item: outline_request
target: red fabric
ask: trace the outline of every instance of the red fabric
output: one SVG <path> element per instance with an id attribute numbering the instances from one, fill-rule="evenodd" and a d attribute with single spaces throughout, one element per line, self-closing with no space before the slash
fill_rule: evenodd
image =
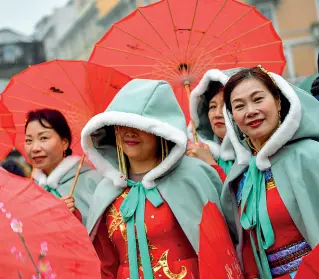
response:
<path id="1" fill-rule="evenodd" d="M 319 277 L 319 268 L 318 264 L 319 260 L 319 245 L 317 245 L 311 252 L 310 254 L 304 257 L 301 264 L 295 277 L 295 279 L 305 279 L 303 278 L 312 279 L 318 279 Z"/>
<path id="2" fill-rule="evenodd" d="M 24 71 L 14 76 L 7 87 L 2 94 L 3 103 L 13 114 L 13 118 L 17 131 L 15 146 L 20 152 L 24 153 L 25 135 L 24 126 L 27 112 L 37 109 L 47 108 L 56 109 L 62 112 L 66 118 L 70 126 L 72 133 L 72 146 L 73 154 L 81 155 L 83 153 L 80 142 L 81 131 L 88 121 L 97 113 L 104 112 L 106 108 L 120 89 L 131 79 L 127 76 L 113 69 L 82 61 L 53 60 L 51 61 L 31 66 Z"/>
<path id="3" fill-rule="evenodd" d="M 149 252 L 151 256 L 153 271 L 156 278 L 174 278 L 172 274 L 180 277 L 175 278 L 193 279 L 199 279 L 198 260 L 197 256 L 191 245 L 166 202 L 158 208 L 154 208 L 150 202 L 146 200 L 145 215 L 145 223 L 149 245 Z M 102 262 L 102 270 L 103 278 L 109 278 L 126 279 L 130 277 L 127 253 L 126 230 L 126 226 L 122 221 L 110 238 L 108 236 L 111 226 L 119 212 L 120 206 L 124 198 L 121 195 L 108 209 L 106 213 L 106 226 L 104 222 L 100 225 L 97 238 L 94 244 Z M 140 277 L 143 278 L 143 271 L 139 269 Z"/>
<path id="4" fill-rule="evenodd" d="M 0 262 L 1 278 L 36 278 L 38 268 L 40 271 L 39 278 L 68 278 L 91 279 L 100 277 L 100 263 L 84 226 L 77 220 L 74 217 L 63 201 L 59 200 L 53 195 L 44 190 L 31 180 L 22 178 L 9 173 L 0 168 L 0 237 L 1 241 L 0 250 Z"/>
<path id="5" fill-rule="evenodd" d="M 117 278 L 117 272 L 119 264 L 118 255 L 116 250 L 113 244 L 109 238 L 107 234 L 106 227 L 106 220 L 105 215 L 99 225 L 98 231 L 96 236 L 93 242 L 94 247 L 99 258 L 101 262 L 101 279 L 113 279 Z"/>
<path id="6" fill-rule="evenodd" d="M 219 176 L 222 182 L 224 183 L 225 180 L 227 176 L 226 175 L 223 169 L 218 165 L 211 165 L 218 173 Z"/>
<path id="7" fill-rule="evenodd" d="M 232 68 L 243 67 L 247 68 L 266 63 L 266 67 L 270 71 L 281 74 L 285 65 L 285 59 L 280 38 L 273 27 L 265 17 L 252 7 L 234 0 L 230 1 L 164 0 L 145 7 L 140 7 L 123 19 L 113 25 L 101 40 L 97 42 L 90 58 L 90 62 L 113 67 L 133 78 L 140 78 L 166 80 L 173 86 L 174 92 L 187 120 L 190 118 L 188 97 L 184 85 L 184 81 L 189 81 L 191 89 L 195 87 L 205 72 L 214 68 L 223 70 Z"/>
<path id="8" fill-rule="evenodd" d="M 79 210 L 76 208 L 74 213 L 73 213 L 76 218 L 82 223 L 82 216 Z"/>
<path id="9" fill-rule="evenodd" d="M 231 278 L 244 279 L 241 269 L 225 220 L 215 203 L 208 202 L 203 209 L 202 220 L 201 218 L 200 226 L 199 262 L 200 272 L 201 279 L 227 279 Z"/>
<path id="10" fill-rule="evenodd" d="M 293 221 L 280 196 L 277 188 L 274 188 L 267 191 L 266 195 L 267 199 L 267 207 L 269 216 L 271 221 L 275 236 L 275 242 L 273 246 L 265 251 L 269 252 L 295 242 L 299 241 L 303 238 Z M 249 235 L 249 231 L 244 231 L 244 239 L 243 256 L 244 266 L 246 274 L 246 278 L 257 278 L 256 274 L 258 274 L 258 270 L 255 261 L 252 249 Z M 287 274 L 286 276 L 276 277 L 281 279 L 290 278 Z"/>

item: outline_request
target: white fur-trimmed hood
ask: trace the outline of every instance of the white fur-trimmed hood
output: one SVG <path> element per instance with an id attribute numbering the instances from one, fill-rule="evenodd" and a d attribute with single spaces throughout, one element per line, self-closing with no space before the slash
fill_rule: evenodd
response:
<path id="1" fill-rule="evenodd" d="M 63 159 L 59 165 L 53 170 L 49 176 L 46 175 L 42 170 L 35 168 L 33 169 L 32 174 L 32 178 L 42 187 L 49 186 L 54 189 L 57 189 L 60 181 L 62 177 L 63 177 L 79 162 L 81 158 L 78 156 L 67 156 L 67 157 Z"/>
<path id="2" fill-rule="evenodd" d="M 206 72 L 201 80 L 191 93 L 190 98 L 190 112 L 191 118 L 194 122 L 197 130 L 197 134 L 199 141 L 204 143 L 208 145 L 212 154 L 216 160 L 221 157 L 225 161 L 231 160 L 235 160 L 235 153 L 232 147 L 231 143 L 229 139 L 226 135 L 222 143 L 220 144 L 213 140 L 206 138 L 201 132 L 198 128 L 200 127 L 200 118 L 198 114 L 198 107 L 200 102 L 203 95 L 206 91 L 210 81 L 217 81 L 225 85 L 229 78 L 227 74 L 217 69 L 213 69 Z M 193 142 L 194 142 L 192 131 L 192 127 L 190 123 L 187 130 L 188 134 L 188 138 Z M 209 128 L 212 134 L 212 139 L 214 136 L 210 126 Z"/>
<path id="3" fill-rule="evenodd" d="M 115 125 L 135 128 L 139 130 L 147 132 L 163 138 L 175 144 L 164 161 L 145 175 L 142 181 L 143 186 L 148 189 L 156 187 L 155 180 L 169 172 L 185 154 L 187 145 L 186 125 L 184 116 L 171 87 L 167 82 L 161 81 L 135 79 L 125 85 L 113 100 L 106 111 L 95 116 L 89 121 L 82 131 L 81 138 L 82 147 L 88 158 L 100 173 L 102 175 L 112 181 L 115 187 L 127 187 L 126 178 L 119 171 L 116 163 L 118 159 L 110 156 L 111 152 L 116 150 L 116 147 L 106 143 L 103 150 L 94 145 L 92 138 L 92 134 L 102 128 Z M 115 135 L 106 135 L 101 137 L 106 139 Z"/>
<path id="4" fill-rule="evenodd" d="M 271 167 L 270 157 L 276 153 L 279 149 L 291 140 L 299 129 L 302 117 L 302 108 L 300 100 L 297 94 L 291 85 L 280 76 L 274 73 L 270 73 L 271 76 L 281 90 L 284 96 L 290 104 L 290 108 L 288 113 L 283 122 L 258 153 L 256 159 L 257 168 L 263 171 L 270 167 Z M 238 163 L 242 165 L 247 165 L 252 155 L 251 151 L 246 149 L 246 148 L 240 141 L 238 136 L 235 131 L 234 126 L 236 124 L 231 118 L 230 120 L 231 115 L 224 106 L 224 116 L 228 135 L 235 150 Z"/>

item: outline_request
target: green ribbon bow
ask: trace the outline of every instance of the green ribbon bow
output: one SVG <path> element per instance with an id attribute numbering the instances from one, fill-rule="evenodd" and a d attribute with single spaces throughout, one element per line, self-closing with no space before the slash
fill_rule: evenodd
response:
<path id="1" fill-rule="evenodd" d="M 127 196 L 122 203 L 120 209 L 123 221 L 127 223 L 128 251 L 130 274 L 130 279 L 139 279 L 138 268 L 138 260 L 135 230 L 135 216 L 136 218 L 136 225 L 138 245 L 144 274 L 144 278 L 153 279 L 153 274 L 149 252 L 148 245 L 144 223 L 145 201 L 147 199 L 151 202 L 154 207 L 158 207 L 164 203 L 157 189 L 158 188 L 149 189 L 145 189 L 142 183 L 128 180 L 126 185 L 131 188 Z"/>
<path id="2" fill-rule="evenodd" d="M 61 198 L 61 196 L 57 190 L 52 188 L 49 186 L 45 186 L 44 189 L 54 195 L 55 197 L 60 198 Z"/>
<path id="3" fill-rule="evenodd" d="M 217 161 L 217 163 L 224 171 L 227 176 L 230 171 L 232 167 L 233 163 L 233 161 L 229 160 L 230 161 L 225 161 L 221 158 L 220 157 Z"/>
<path id="4" fill-rule="evenodd" d="M 266 194 L 266 188 L 264 172 L 259 170 L 256 165 L 256 158 L 254 155 L 250 160 L 249 167 L 245 183 L 243 188 L 241 206 L 241 217 L 240 221 L 242 226 L 245 230 L 250 230 L 250 237 L 253 250 L 259 272 L 260 278 L 265 279 L 272 279 L 270 268 L 265 250 L 272 246 L 275 241 L 274 233 L 268 213 L 267 209 Z M 258 247 L 258 252 L 257 250 L 253 234 L 254 229 L 256 232 Z"/>

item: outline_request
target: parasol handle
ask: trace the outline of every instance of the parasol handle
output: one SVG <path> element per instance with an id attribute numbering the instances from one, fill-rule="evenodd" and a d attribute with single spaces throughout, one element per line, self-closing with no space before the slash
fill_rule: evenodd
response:
<path id="1" fill-rule="evenodd" d="M 78 168 L 73 182 L 70 192 L 68 193 L 72 196 L 74 192 L 75 188 L 80 172 L 81 169 L 85 158 L 85 154 L 83 152 Z"/>
<path id="2" fill-rule="evenodd" d="M 199 142 L 194 121 L 191 119 L 192 132 L 194 140 L 195 141 L 193 142 L 197 144 Z M 188 98 L 189 102 L 190 100 L 190 94 L 191 92 L 190 88 L 190 84 L 187 82 L 185 82 L 184 85 Z"/>

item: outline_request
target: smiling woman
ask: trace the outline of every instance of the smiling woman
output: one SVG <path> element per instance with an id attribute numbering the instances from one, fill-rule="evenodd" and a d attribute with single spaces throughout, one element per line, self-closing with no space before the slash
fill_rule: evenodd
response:
<path id="1" fill-rule="evenodd" d="M 76 216 L 85 223 L 91 196 L 92 196 L 96 186 L 102 179 L 97 172 L 86 166 L 82 166 L 73 198 L 69 193 L 78 165 L 80 158 L 76 156 L 72 156 L 72 151 L 70 147 L 72 140 L 71 131 L 67 122 L 63 115 L 58 110 L 44 109 L 40 110 L 32 111 L 28 113 L 25 128 L 25 149 L 27 156 L 33 167 L 32 177 L 40 186 L 65 202 L 71 212 L 75 212 Z"/>
<path id="2" fill-rule="evenodd" d="M 242 261 L 246 278 L 294 278 L 303 257 L 307 255 L 319 242 L 319 217 L 318 213 L 319 179 L 317 168 L 310 165 L 317 166 L 319 155 L 319 132 L 318 123 L 319 103 L 311 96 L 302 90 L 291 85 L 278 75 L 268 72 L 260 66 L 249 69 L 244 69 L 233 75 L 226 84 L 224 90 L 225 105 L 224 116 L 228 134 L 236 152 L 236 160 L 223 188 L 221 196 L 222 207 L 235 243 L 239 257 Z"/>

